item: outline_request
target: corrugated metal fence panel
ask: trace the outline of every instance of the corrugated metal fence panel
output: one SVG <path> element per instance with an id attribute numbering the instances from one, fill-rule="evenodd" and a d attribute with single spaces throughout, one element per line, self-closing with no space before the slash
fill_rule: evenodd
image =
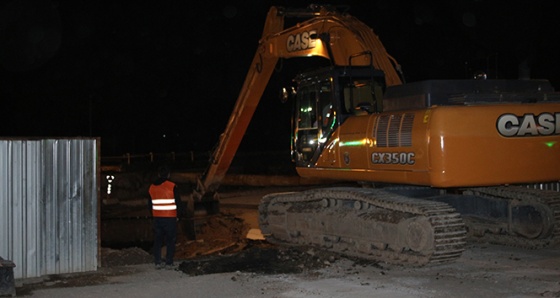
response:
<path id="1" fill-rule="evenodd" d="M 37 277 L 41 275 L 92 271 L 97 269 L 98 259 L 98 153 L 99 143 L 97 139 L 64 139 L 12 140 L 0 140 L 0 256 L 15 262 L 14 274 L 15 278 Z"/>

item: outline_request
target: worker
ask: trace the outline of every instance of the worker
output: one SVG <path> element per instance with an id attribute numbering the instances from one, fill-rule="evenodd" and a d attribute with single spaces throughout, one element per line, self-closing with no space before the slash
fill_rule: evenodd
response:
<path id="1" fill-rule="evenodd" d="M 177 223 L 179 219 L 184 213 L 177 185 L 169 180 L 170 174 L 170 169 L 166 166 L 161 166 L 158 170 L 158 176 L 154 183 L 150 185 L 149 190 L 150 199 L 149 205 L 153 218 L 154 242 L 154 249 L 153 253 L 156 269 L 167 269 L 172 270 L 174 267 L 173 260 L 175 252 L 175 248 L 177 237 Z M 162 262 L 162 255 L 161 251 L 164 240 L 166 247 L 165 263 Z"/>

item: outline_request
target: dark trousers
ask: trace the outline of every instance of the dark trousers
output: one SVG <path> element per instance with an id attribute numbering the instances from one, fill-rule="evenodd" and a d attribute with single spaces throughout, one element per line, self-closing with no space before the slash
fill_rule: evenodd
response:
<path id="1" fill-rule="evenodd" d="M 175 251 L 175 246 L 177 238 L 177 222 L 176 218 L 166 217 L 154 217 L 154 261 L 156 265 L 161 263 L 162 259 L 161 256 L 161 252 L 162 246 L 165 240 L 166 250 L 166 254 L 165 263 L 169 265 L 173 264 L 173 260 Z"/>

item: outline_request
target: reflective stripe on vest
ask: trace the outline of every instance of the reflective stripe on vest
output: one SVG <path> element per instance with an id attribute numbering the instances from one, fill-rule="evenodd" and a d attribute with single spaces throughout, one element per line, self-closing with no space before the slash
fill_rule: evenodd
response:
<path id="1" fill-rule="evenodd" d="M 149 191 L 150 195 L 152 199 L 152 215 L 155 217 L 177 217 L 177 207 L 175 203 L 174 191 L 175 184 L 169 181 L 165 181 L 165 182 L 159 185 L 151 185 Z"/>

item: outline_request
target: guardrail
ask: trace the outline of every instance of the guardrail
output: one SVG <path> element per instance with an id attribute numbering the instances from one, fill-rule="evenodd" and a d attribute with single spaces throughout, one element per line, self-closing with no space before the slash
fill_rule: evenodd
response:
<path id="1" fill-rule="evenodd" d="M 196 161 L 204 160 L 208 160 L 210 156 L 210 152 L 201 152 L 190 151 L 186 152 L 179 152 L 157 153 L 151 152 L 140 154 L 126 153 L 122 155 L 118 156 L 102 156 L 101 159 L 102 163 L 109 164 L 117 163 L 122 164 L 130 165 L 134 162 L 148 162 L 152 163 L 158 161 L 176 162 L 177 160 L 181 160 L 188 161 L 192 163 Z"/>
<path id="2" fill-rule="evenodd" d="M 202 172 L 209 166 L 211 157 L 211 152 L 198 151 L 186 151 L 182 152 L 178 152 L 156 153 L 152 152 L 144 153 L 128 153 L 118 156 L 101 156 L 101 168 L 102 172 L 123 172 L 149 169 L 152 170 L 158 165 L 164 163 L 169 165 L 176 171 L 193 171 Z M 230 167 L 229 173 L 258 174 L 292 174 L 294 168 L 289 151 L 265 151 L 263 152 L 238 152 L 234 158 Z"/>

